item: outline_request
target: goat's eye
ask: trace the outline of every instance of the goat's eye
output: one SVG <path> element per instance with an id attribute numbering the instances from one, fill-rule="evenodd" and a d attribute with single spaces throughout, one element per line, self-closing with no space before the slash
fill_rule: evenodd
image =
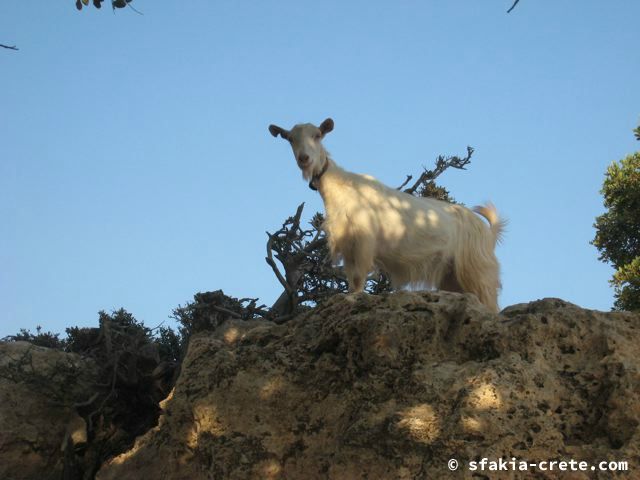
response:
<path id="1" fill-rule="evenodd" d="M 315 134 L 314 138 L 317 140 L 320 140 L 321 139 L 321 135 L 322 134 L 319 133 Z"/>

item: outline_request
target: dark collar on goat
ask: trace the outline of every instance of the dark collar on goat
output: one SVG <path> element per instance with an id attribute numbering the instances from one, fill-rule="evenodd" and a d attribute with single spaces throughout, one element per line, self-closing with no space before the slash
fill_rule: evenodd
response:
<path id="1" fill-rule="evenodd" d="M 317 191 L 318 189 L 316 185 L 327 170 L 329 165 L 329 161 L 326 157 L 325 162 L 325 163 L 323 167 L 320 172 L 312 177 L 309 183 L 309 188 L 314 191 Z"/>

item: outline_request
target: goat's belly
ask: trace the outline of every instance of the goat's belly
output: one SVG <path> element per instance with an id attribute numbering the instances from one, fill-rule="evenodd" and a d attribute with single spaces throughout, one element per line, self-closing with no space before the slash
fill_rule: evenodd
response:
<path id="1" fill-rule="evenodd" d="M 390 228 L 388 225 L 381 225 L 381 234 L 378 240 L 378 251 L 381 256 L 388 255 L 392 257 L 404 254 L 410 254 L 419 257 L 426 255 L 431 255 L 440 250 L 446 251 L 448 246 L 451 242 L 451 238 L 447 230 L 434 231 L 433 229 L 421 228 L 404 229 L 402 230 Z"/>

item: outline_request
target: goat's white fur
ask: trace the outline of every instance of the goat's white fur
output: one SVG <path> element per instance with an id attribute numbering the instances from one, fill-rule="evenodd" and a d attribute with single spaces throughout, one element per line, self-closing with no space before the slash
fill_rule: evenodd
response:
<path id="1" fill-rule="evenodd" d="M 497 295 L 500 288 L 499 265 L 494 252 L 496 243 L 500 240 L 504 225 L 493 205 L 475 207 L 474 211 L 487 219 L 489 227 L 471 210 L 463 206 L 428 198 L 419 198 L 384 185 L 371 176 L 352 173 L 340 168 L 330 157 L 321 142 L 324 135 L 333 129 L 333 120 L 327 119 L 318 127 L 311 124 L 298 124 L 290 131 L 272 125 L 269 129 L 274 136 L 280 135 L 291 143 L 295 157 L 305 179 L 313 181 L 324 201 L 326 213 L 324 227 L 334 262 L 343 261 L 350 292 L 361 292 L 369 273 L 376 267 L 388 274 L 393 286 L 434 287 L 443 290 L 474 293 L 491 311 L 498 311 Z"/>

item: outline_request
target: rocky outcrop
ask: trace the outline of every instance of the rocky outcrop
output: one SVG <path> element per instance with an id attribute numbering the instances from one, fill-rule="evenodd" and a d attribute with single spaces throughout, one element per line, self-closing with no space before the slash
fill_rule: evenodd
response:
<path id="1" fill-rule="evenodd" d="M 0 342 L 0 480 L 40 480 L 44 479 L 91 480 L 104 461 L 130 449 L 135 439 L 157 424 L 160 400 L 165 398 L 173 381 L 174 368 L 171 361 L 160 361 L 158 346 L 143 327 L 130 320 L 123 311 L 114 313 L 118 318 L 102 315 L 100 328 L 68 329 L 70 339 L 58 343 L 58 347 L 82 353 L 66 353 L 60 349 L 44 348 L 20 341 Z"/>
<path id="2" fill-rule="evenodd" d="M 0 480 L 62 479 L 65 471 L 65 454 L 73 455 L 74 449 L 81 449 L 87 444 L 87 430 L 85 420 L 77 413 L 76 404 L 88 400 L 93 393 L 97 367 L 93 362 L 76 355 L 41 347 L 37 347 L 25 342 L 0 342 Z M 70 463 L 68 461 L 66 471 L 69 472 Z"/>
<path id="3" fill-rule="evenodd" d="M 607 313 L 585 310 L 561 300 L 549 299 L 509 307 L 499 314 L 491 314 L 471 295 L 425 292 L 382 295 L 338 295 L 317 308 L 280 326 L 266 321 L 228 321 L 211 334 L 193 336 L 175 389 L 163 403 L 159 425 L 138 439 L 132 449 L 108 462 L 97 474 L 99 480 L 152 478 L 173 479 L 337 479 L 558 478 L 558 473 L 533 468 L 515 473 L 471 472 L 469 462 L 515 458 L 527 462 L 570 460 L 587 462 L 588 472 L 565 473 L 562 479 L 611 478 L 618 474 L 589 469 L 602 461 L 627 461 L 630 472 L 620 472 L 621 479 L 640 476 L 640 316 L 626 313 Z M 458 470 L 450 471 L 451 459 L 458 461 Z"/>

